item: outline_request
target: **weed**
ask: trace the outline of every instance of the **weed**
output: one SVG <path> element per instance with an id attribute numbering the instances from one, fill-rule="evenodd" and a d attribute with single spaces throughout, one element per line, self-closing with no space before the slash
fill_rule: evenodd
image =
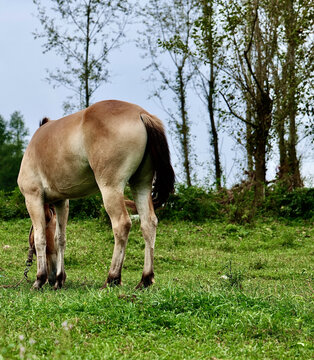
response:
<path id="1" fill-rule="evenodd" d="M 235 288 L 239 290 L 243 290 L 243 284 L 244 278 L 243 271 L 236 269 L 232 266 L 232 262 L 230 259 L 228 264 L 224 266 L 224 271 L 223 269 L 224 274 L 220 277 L 223 281 L 223 285 L 224 285 L 230 288 Z"/>
<path id="2" fill-rule="evenodd" d="M 298 245 L 295 242 L 295 234 L 291 233 L 289 233 L 285 232 L 282 236 L 283 240 L 281 242 L 281 246 L 289 248 L 293 248 L 294 247 Z"/>
<path id="3" fill-rule="evenodd" d="M 258 270 L 265 269 L 267 265 L 267 260 L 264 260 L 260 258 L 256 259 L 255 261 L 251 262 L 251 263 L 249 267 L 254 270 Z"/>

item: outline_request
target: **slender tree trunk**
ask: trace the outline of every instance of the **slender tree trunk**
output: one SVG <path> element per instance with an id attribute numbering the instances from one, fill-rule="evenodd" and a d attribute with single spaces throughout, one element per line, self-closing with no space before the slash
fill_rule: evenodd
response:
<path id="1" fill-rule="evenodd" d="M 85 57 L 84 66 L 85 74 L 84 72 L 85 80 L 85 108 L 89 106 L 90 95 L 89 86 L 89 56 L 90 36 L 90 10 L 91 12 L 90 5 L 90 1 L 86 7 L 87 14 L 86 33 L 86 38 Z"/>
<path id="2" fill-rule="evenodd" d="M 254 151 L 253 140 L 252 126 L 249 124 L 252 123 L 252 116 L 251 103 L 249 99 L 247 99 L 246 102 L 246 121 L 247 119 L 246 128 L 246 143 L 247 163 L 247 169 L 249 178 L 253 177 L 254 170 L 253 165 L 253 155 Z"/>
<path id="3" fill-rule="evenodd" d="M 255 164 L 256 185 L 255 190 L 255 200 L 258 205 L 264 198 L 264 189 L 266 181 L 266 155 L 269 132 L 271 127 L 272 119 L 272 101 L 267 92 L 260 92 L 257 97 L 257 105 L 256 109 L 257 111 L 257 127 L 255 130 L 255 140 L 256 144 L 254 156 Z"/>
<path id="4" fill-rule="evenodd" d="M 180 85 L 179 90 L 180 108 L 182 124 L 180 131 L 181 135 L 181 143 L 183 151 L 184 163 L 183 162 L 186 178 L 186 182 L 188 186 L 192 186 L 191 177 L 191 171 L 190 158 L 189 160 L 190 154 L 190 136 L 189 132 L 190 132 L 187 115 L 186 108 L 186 97 L 183 78 L 181 68 L 178 72 L 179 80 Z"/>
<path id="5" fill-rule="evenodd" d="M 297 108 L 296 94 L 297 88 L 296 70 L 295 67 L 296 59 L 297 39 L 295 21 L 296 16 L 293 5 L 294 5 L 294 0 L 287 0 L 287 15 L 285 19 L 286 36 L 288 41 L 287 58 L 287 72 L 288 88 L 287 97 L 288 95 L 287 103 L 287 107 L 289 111 L 289 128 L 288 151 L 288 158 L 289 172 L 291 179 L 291 186 L 293 189 L 302 186 L 302 182 L 300 174 L 299 163 L 296 150 L 297 136 L 296 122 Z"/>
<path id="6" fill-rule="evenodd" d="M 220 161 L 219 150 L 218 135 L 215 122 L 214 115 L 213 101 L 214 85 L 213 71 L 212 64 L 211 67 L 211 79 L 209 83 L 209 87 L 208 108 L 210 121 L 211 133 L 211 144 L 213 148 L 214 153 L 215 167 L 215 179 L 217 190 L 221 189 L 221 178 L 222 174 Z"/>
<path id="7" fill-rule="evenodd" d="M 255 93 L 255 97 L 253 100 L 255 116 L 256 120 L 254 130 L 254 135 L 253 139 L 255 144 L 254 150 L 255 172 L 255 178 L 256 182 L 255 189 L 255 202 L 257 205 L 263 201 L 264 197 L 264 189 L 266 181 L 266 155 L 269 133 L 272 122 L 272 100 L 270 97 L 269 90 L 267 82 L 266 60 L 264 57 L 263 41 L 260 30 L 258 17 L 256 17 L 255 26 L 255 43 L 256 55 L 255 70 L 253 70 L 248 54 L 250 47 L 245 53 L 245 58 L 249 72 L 253 78 L 256 88 Z"/>
<path id="8" fill-rule="evenodd" d="M 208 25 L 207 30 L 204 37 L 204 41 L 206 48 L 206 56 L 209 61 L 210 73 L 210 79 L 208 83 L 209 88 L 208 91 L 207 103 L 209 115 L 210 123 L 210 131 L 211 139 L 210 143 L 213 148 L 215 165 L 215 181 L 217 190 L 221 189 L 221 181 L 222 173 L 219 153 L 219 149 L 218 132 L 217 132 L 214 114 L 215 74 L 214 76 L 215 68 L 214 60 L 213 35 L 213 1 L 202 0 L 202 6 L 203 14 L 204 18 L 208 19 Z"/>
<path id="9" fill-rule="evenodd" d="M 287 161 L 287 152 L 285 136 L 285 117 L 283 116 L 281 111 L 279 111 L 277 122 L 276 130 L 278 135 L 279 155 L 280 159 L 279 160 L 279 169 L 278 176 L 281 180 L 285 179 L 287 172 L 288 168 Z M 277 108 L 280 105 L 278 104 Z"/>
<path id="10" fill-rule="evenodd" d="M 251 89 L 251 93 L 246 90 L 245 89 L 244 94 L 246 105 L 246 145 L 245 143 L 247 158 L 247 165 L 248 179 L 252 181 L 257 178 L 256 177 L 254 166 L 254 157 L 255 141 L 254 132 L 251 124 L 255 123 L 254 110 L 254 85 L 252 81 L 252 76 L 251 72 L 248 67 L 246 70 L 246 76 L 247 88 Z M 249 46 L 250 37 L 252 29 L 251 21 L 251 17 L 254 12 L 254 4 L 250 4 L 250 10 L 247 14 L 246 25 L 246 30 L 247 46 Z M 247 60 L 250 64 L 252 62 L 251 47 L 249 47 L 247 54 Z"/>

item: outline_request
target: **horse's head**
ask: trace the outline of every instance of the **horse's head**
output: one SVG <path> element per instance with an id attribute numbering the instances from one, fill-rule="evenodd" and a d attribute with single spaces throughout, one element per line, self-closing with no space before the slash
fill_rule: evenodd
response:
<path id="1" fill-rule="evenodd" d="M 56 281 L 56 274 L 57 268 L 56 270 L 57 253 L 55 244 L 56 224 L 56 214 L 55 209 L 53 205 L 45 204 L 44 207 L 45 212 L 46 228 L 46 255 L 48 276 L 48 280 L 50 285 L 54 285 Z M 29 233 L 29 260 L 31 260 L 30 255 L 32 259 L 32 254 L 36 255 L 36 251 L 34 239 L 34 235 L 33 226 L 32 226 Z"/>

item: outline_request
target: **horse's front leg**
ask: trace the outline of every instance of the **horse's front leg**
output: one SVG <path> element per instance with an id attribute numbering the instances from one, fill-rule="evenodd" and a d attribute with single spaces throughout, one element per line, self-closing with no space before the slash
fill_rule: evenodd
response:
<path id="1" fill-rule="evenodd" d="M 56 257 L 56 274 L 54 286 L 54 289 L 60 289 L 64 284 L 66 279 L 66 275 L 64 267 L 64 255 L 66 244 L 66 227 L 68 218 L 69 208 L 69 201 L 65 200 L 55 204 L 56 216 L 56 231 L 55 235 Z"/>
<path id="2" fill-rule="evenodd" d="M 39 289 L 46 283 L 47 279 L 47 270 L 46 247 L 46 222 L 44 210 L 44 205 L 41 196 L 33 195 L 25 195 L 25 201 L 27 209 L 31 218 L 33 227 L 34 235 L 34 242 L 36 251 L 37 259 L 37 278 L 33 286 L 34 289 Z"/>
<path id="3" fill-rule="evenodd" d="M 104 202 L 105 208 L 111 220 L 115 243 L 114 248 L 111 265 L 109 272 L 108 277 L 103 287 L 115 285 L 121 285 L 121 274 L 129 232 L 132 224 L 129 216 L 125 206 L 123 192 L 117 190 L 113 188 L 104 187 L 101 190 Z"/>

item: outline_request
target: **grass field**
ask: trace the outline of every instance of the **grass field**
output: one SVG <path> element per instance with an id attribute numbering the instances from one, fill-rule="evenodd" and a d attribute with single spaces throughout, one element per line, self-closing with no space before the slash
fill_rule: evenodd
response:
<path id="1" fill-rule="evenodd" d="M 100 291 L 108 271 L 112 254 L 113 242 L 110 228 L 95 220 L 70 221 L 67 232 L 68 240 L 65 260 L 67 276 L 66 288 L 55 292 L 46 284 L 42 292 L 30 291 L 32 283 L 24 281 L 15 288 L 0 288 L 0 359 L 230 359 L 313 359 L 313 247 L 314 231 L 310 223 L 289 223 L 270 221 L 259 221 L 253 225 L 239 226 L 216 221 L 203 224 L 164 221 L 159 224 L 155 256 L 155 285 L 147 291 L 134 291 L 135 286 L 141 278 L 144 245 L 138 223 L 133 224 L 131 232 L 122 276 L 123 286 Z M 0 285 L 14 285 L 21 279 L 27 254 L 29 220 L 17 220 L 8 222 L 0 222 Z M 35 280 L 35 265 L 28 274 L 31 281 Z"/>

